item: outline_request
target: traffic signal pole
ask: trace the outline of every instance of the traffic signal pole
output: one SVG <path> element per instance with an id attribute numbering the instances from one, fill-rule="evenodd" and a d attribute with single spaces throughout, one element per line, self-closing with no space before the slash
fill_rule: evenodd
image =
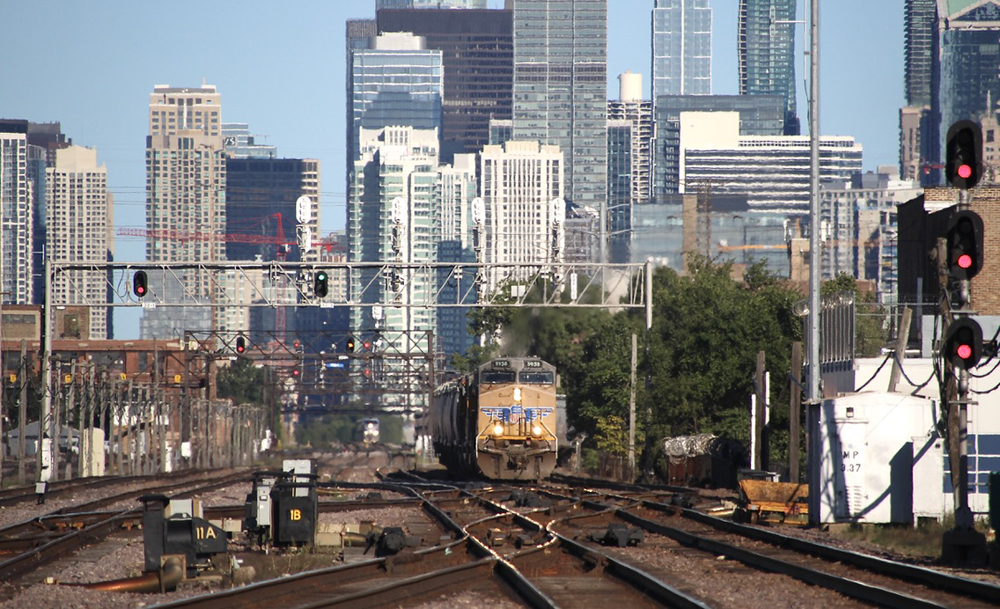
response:
<path id="1" fill-rule="evenodd" d="M 942 542 L 942 560 L 951 563 L 982 563 L 986 556 L 985 536 L 975 530 L 975 522 L 969 503 L 968 442 L 968 407 L 972 402 L 969 398 L 970 368 L 978 364 L 982 351 L 982 332 L 978 322 L 972 319 L 970 281 L 982 267 L 982 222 L 978 215 L 969 210 L 971 196 L 968 189 L 974 186 L 980 171 L 978 153 L 974 158 L 962 157 L 962 146 L 955 147 L 949 136 L 947 173 L 950 182 L 959 188 L 958 210 L 949 222 L 946 238 L 937 240 L 938 273 L 942 288 L 941 313 L 943 321 L 941 355 L 941 368 L 947 371 L 941 389 L 942 400 L 947 414 L 948 446 L 953 472 L 957 469 L 957 476 L 952 475 L 955 511 L 955 527 L 944 534 Z M 975 174 L 970 182 L 960 166 L 973 167 Z M 953 285 L 957 292 L 957 307 L 952 311 Z"/>

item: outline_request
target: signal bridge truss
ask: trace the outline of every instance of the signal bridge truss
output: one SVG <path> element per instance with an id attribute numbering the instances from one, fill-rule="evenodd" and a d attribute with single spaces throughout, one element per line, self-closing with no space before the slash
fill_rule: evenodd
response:
<path id="1" fill-rule="evenodd" d="M 613 264 L 599 263 L 546 263 L 539 265 L 465 263 L 335 262 L 109 262 L 48 261 L 47 279 L 56 290 L 47 290 L 49 304 L 112 307 L 294 307 L 307 306 L 474 307 L 541 307 L 646 308 L 647 326 L 651 323 L 652 263 Z M 147 272 L 150 292 L 141 298 L 132 292 L 132 277 L 138 269 Z M 319 298 L 313 292 L 314 273 L 322 269 L 327 272 L 330 289 L 327 297 Z M 83 277 L 92 281 L 95 275 L 106 277 L 110 290 L 97 292 L 82 285 Z M 423 286 L 404 300 L 394 296 L 408 285 Z M 92 295 L 107 292 L 111 296 L 100 298 Z"/>

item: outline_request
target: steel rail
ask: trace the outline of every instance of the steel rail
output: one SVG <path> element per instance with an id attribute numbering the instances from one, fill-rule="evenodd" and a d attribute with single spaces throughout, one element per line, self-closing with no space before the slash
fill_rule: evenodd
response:
<path id="1" fill-rule="evenodd" d="M 952 575 L 923 567 L 903 563 L 822 544 L 760 528 L 744 525 L 705 514 L 691 509 L 654 502 L 643 501 L 642 506 L 662 512 L 677 512 L 686 518 L 729 532 L 774 545 L 813 555 L 817 557 L 854 566 L 885 575 L 918 583 L 926 584 L 943 590 L 976 598 L 1000 605 L 1000 586 L 967 578 Z"/>
<path id="2" fill-rule="evenodd" d="M 58 537 L 0 563 L 0 580 L 9 582 L 37 568 L 60 558 L 84 546 L 89 545 L 103 539 L 119 528 L 124 520 L 136 517 L 140 512 L 140 508 L 132 508 L 113 515 L 105 519 L 78 530 L 69 531 Z M 247 477 L 242 472 L 176 494 L 178 498 L 230 485 Z M 161 492 L 154 489 L 141 489 L 100 501 L 105 505 L 150 492 Z M 176 488 L 180 486 L 190 486 L 194 481 L 178 483 L 159 488 Z M 18 527 L 40 521 L 44 516 L 13 526 Z M 99 502 L 92 502 L 76 509 L 83 508 Z M 54 515 L 64 516 L 70 514 L 60 514 L 58 510 Z"/>
<path id="3" fill-rule="evenodd" d="M 789 576 L 804 582 L 838 592 L 862 601 L 872 603 L 881 606 L 901 609 L 918 608 L 925 609 L 945 607 L 942 605 L 900 592 L 885 589 L 767 556 L 763 554 L 664 525 L 631 513 L 623 509 L 615 508 L 615 512 L 619 517 L 648 531 L 669 537 L 683 545 L 737 560 L 749 566 L 759 569 Z"/>

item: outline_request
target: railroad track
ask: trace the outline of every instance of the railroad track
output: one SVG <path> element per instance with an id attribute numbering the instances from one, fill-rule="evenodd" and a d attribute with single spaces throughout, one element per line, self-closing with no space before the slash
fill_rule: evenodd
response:
<path id="1" fill-rule="evenodd" d="M 52 482 L 49 483 L 45 494 L 47 499 L 81 491 L 111 487 L 138 482 L 143 482 L 152 480 L 161 481 L 190 477 L 192 471 L 187 470 L 178 472 L 148 476 L 114 476 L 77 478 Z M 37 496 L 33 483 L 32 485 L 12 487 L 0 490 L 0 508 L 22 502 L 37 502 Z"/>
<path id="2" fill-rule="evenodd" d="M 0 561 L 0 581 L 11 582 L 40 567 L 68 555 L 85 546 L 97 544 L 114 532 L 134 527 L 141 514 L 141 507 L 128 508 L 117 512 L 93 513 L 100 508 L 137 498 L 142 495 L 171 493 L 178 498 L 188 497 L 248 480 L 246 471 L 237 471 L 219 477 L 218 473 L 203 472 L 195 479 L 148 486 L 105 497 L 71 508 L 63 508 L 39 517 L 0 529 L 0 549 L 18 554 Z M 64 522 L 80 522 L 80 526 L 58 526 L 59 522 Z M 57 525 L 50 529 L 46 522 L 51 519 Z"/>
<path id="3" fill-rule="evenodd" d="M 489 489 L 473 492 L 457 489 L 440 490 L 438 484 L 399 488 L 421 498 L 423 509 L 438 520 L 451 537 L 446 543 L 407 554 L 388 556 L 343 567 L 331 568 L 171 603 L 163 607 L 272 607 L 276 604 L 289 607 L 326 606 L 372 607 L 414 602 L 463 593 L 471 582 L 485 583 L 504 592 L 511 603 L 545 607 L 570 606 L 580 603 L 651 607 L 663 604 L 696 607 L 702 606 L 697 600 L 600 550 L 587 549 L 570 539 L 548 533 L 540 517 L 553 508 L 521 507 L 520 512 L 504 505 L 519 489 Z"/>
<path id="4" fill-rule="evenodd" d="M 698 498 L 688 489 L 613 484 L 595 480 L 560 480 L 550 485 L 459 486 L 410 476 L 377 483 L 321 483 L 320 495 L 348 490 L 384 490 L 401 494 L 405 499 L 365 498 L 320 502 L 320 511 L 347 512 L 395 507 L 422 511 L 437 522 L 438 531 L 425 530 L 421 544 L 395 553 L 378 551 L 369 559 L 356 547 L 352 564 L 333 566 L 171 602 L 163 607 L 360 607 L 403 606 L 423 602 L 472 605 L 552 607 L 559 606 L 741 606 L 739 590 L 772 586 L 775 604 L 795 597 L 802 606 L 969 607 L 1000 604 L 1000 587 L 915 566 L 859 554 L 781 534 L 769 529 L 732 523 L 686 507 Z M 123 515 L 108 512 L 59 516 L 92 519 L 81 525 L 87 530 L 114 520 L 118 527 L 128 525 Z M 206 507 L 207 519 L 240 518 L 243 506 Z"/>
<path id="5" fill-rule="evenodd" d="M 589 511 L 551 522 L 548 529 L 577 537 L 593 537 L 593 532 L 606 529 L 611 523 L 640 528 L 651 536 L 644 543 L 655 546 L 663 554 L 669 552 L 684 556 L 686 560 L 700 560 L 708 565 L 719 562 L 720 556 L 748 570 L 778 574 L 830 592 L 830 597 L 826 604 L 843 606 L 846 598 L 858 603 L 900 608 L 980 606 L 984 603 L 1000 605 L 1000 586 L 955 576 L 917 566 L 858 553 L 786 535 L 764 528 L 742 525 L 681 506 L 646 500 L 634 501 L 631 497 L 610 495 L 604 501 L 586 500 L 581 504 Z M 653 571 L 665 578 L 673 577 L 673 571 L 665 567 Z M 689 586 L 696 587 L 711 568 L 707 566 Z M 619 555 L 627 555 L 628 551 L 619 551 Z"/>

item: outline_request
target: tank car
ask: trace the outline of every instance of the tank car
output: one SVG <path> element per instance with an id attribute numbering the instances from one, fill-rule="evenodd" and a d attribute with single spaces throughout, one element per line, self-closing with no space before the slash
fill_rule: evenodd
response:
<path id="1" fill-rule="evenodd" d="M 434 447 L 442 463 L 450 469 L 481 474 L 492 479 L 541 479 L 550 475 L 556 464 L 559 434 L 556 412 L 556 367 L 537 358 L 496 358 L 479 366 L 476 371 L 437 388 L 431 411 L 431 428 Z"/>

